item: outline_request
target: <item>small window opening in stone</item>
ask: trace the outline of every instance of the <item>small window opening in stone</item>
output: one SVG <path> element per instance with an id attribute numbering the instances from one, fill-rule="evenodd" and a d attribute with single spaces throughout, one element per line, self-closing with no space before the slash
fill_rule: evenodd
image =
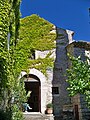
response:
<path id="1" fill-rule="evenodd" d="M 59 87 L 52 87 L 52 94 L 59 94 Z"/>
<path id="2" fill-rule="evenodd" d="M 35 50 L 32 49 L 31 52 L 31 56 L 30 54 L 29 59 L 33 59 L 31 60 L 35 59 Z"/>

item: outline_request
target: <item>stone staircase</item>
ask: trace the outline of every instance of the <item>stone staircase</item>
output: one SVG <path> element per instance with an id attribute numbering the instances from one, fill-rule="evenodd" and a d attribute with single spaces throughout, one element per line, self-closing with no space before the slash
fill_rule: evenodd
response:
<path id="1" fill-rule="evenodd" d="M 34 112 L 36 113 L 32 112 L 24 112 L 23 114 L 25 119 L 23 120 L 54 120 L 54 118 L 53 114 L 44 114 L 37 112 L 38 113 Z"/>

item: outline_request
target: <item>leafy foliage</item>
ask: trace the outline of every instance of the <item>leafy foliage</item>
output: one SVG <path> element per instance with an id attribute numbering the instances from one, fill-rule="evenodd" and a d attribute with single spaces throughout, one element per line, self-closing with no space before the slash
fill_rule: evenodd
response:
<path id="1" fill-rule="evenodd" d="M 6 111 L 6 112 L 2 110 L 0 110 L 0 120 L 11 120 L 11 111 Z"/>
<path id="2" fill-rule="evenodd" d="M 20 42 L 22 42 L 22 45 L 24 41 L 24 45 L 28 46 L 25 48 L 29 47 L 29 49 L 40 50 L 49 50 L 53 48 L 55 48 L 55 44 L 54 43 L 56 35 L 55 34 L 51 34 L 50 31 L 51 29 L 52 31 L 53 24 L 50 23 L 42 18 L 41 18 L 37 15 L 33 14 L 33 15 L 26 17 L 22 19 L 21 20 L 20 35 Z"/>
<path id="3" fill-rule="evenodd" d="M 3 114 L 2 113 L 3 118 L 2 119 L 4 120 L 4 118 L 7 119 L 8 112 L 6 111 L 10 111 L 10 116 L 9 120 L 23 120 L 23 117 L 21 111 L 20 112 L 22 103 L 26 101 L 26 92 L 24 88 L 24 82 L 23 80 L 18 78 L 22 70 L 28 71 L 28 68 L 34 67 L 42 71 L 44 73 L 47 67 L 48 66 L 52 66 L 53 60 L 52 58 L 49 58 L 50 54 L 47 55 L 45 59 L 40 59 L 40 58 L 36 60 L 31 60 L 32 56 L 32 51 L 39 50 L 50 50 L 54 48 L 55 48 L 54 40 L 55 40 L 56 35 L 50 33 L 50 30 L 52 30 L 53 25 L 36 15 L 32 15 L 32 17 L 28 17 L 21 19 L 21 28 L 20 25 L 20 19 L 19 21 L 20 15 L 19 8 L 20 4 L 20 0 L 0 0 L 0 109 L 1 109 Z M 19 39 L 19 34 L 20 32 L 20 37 Z M 20 31 L 19 32 L 19 27 L 20 27 Z M 6 116 L 4 116 L 5 113 Z"/>
<path id="4" fill-rule="evenodd" d="M 49 108 L 53 108 L 53 104 L 52 103 L 48 103 L 46 107 Z"/>
<path id="5" fill-rule="evenodd" d="M 21 96 L 23 94 L 24 97 L 25 93 L 25 92 L 23 84 L 18 79 L 18 77 L 20 73 L 21 69 L 17 70 L 18 56 L 16 54 L 16 44 L 18 39 L 19 31 L 19 26 L 20 20 L 19 22 L 20 15 L 19 8 L 20 4 L 20 0 L 0 0 L 0 108 L 2 112 L 2 119 L 4 120 L 5 118 L 11 120 L 22 120 L 23 118 L 19 108 L 22 103 L 23 100 L 23 103 L 25 99 Z M 8 118 L 9 114 L 7 114 L 8 112 L 8 110 L 10 114 L 10 118 Z M 14 109 L 14 106 L 17 106 L 16 109 Z M 3 115 L 5 114 L 6 116 Z"/>
<path id="6" fill-rule="evenodd" d="M 86 98 L 87 103 L 88 101 L 88 105 L 90 108 L 90 66 L 87 61 L 82 61 L 80 57 L 77 58 L 70 56 L 71 64 L 72 64 L 68 70 L 67 69 L 67 74 L 68 78 L 67 81 L 69 84 L 68 91 L 70 92 L 70 96 L 73 96 L 78 93 L 84 94 Z"/>
<path id="7" fill-rule="evenodd" d="M 18 55 L 19 62 L 22 62 L 26 60 L 21 61 L 19 58 L 21 57 L 19 56 L 24 56 L 25 59 L 27 59 L 27 63 L 26 61 L 24 65 L 23 63 L 23 66 L 19 66 L 24 68 L 21 69 L 25 70 L 26 68 L 33 68 L 33 67 L 39 70 L 44 73 L 46 72 L 47 65 L 48 66 L 53 66 L 53 59 L 48 56 L 52 55 L 50 53 L 46 56 L 47 57 L 43 59 L 39 58 L 36 60 L 31 59 L 32 57 L 32 55 L 33 51 L 38 50 L 42 51 L 49 50 L 53 50 L 51 49 L 55 48 L 55 43 L 54 43 L 56 36 L 56 34 L 53 34 L 49 32 L 52 30 L 53 26 L 54 25 L 50 23 L 42 18 L 41 18 L 37 15 L 33 14 L 33 15 L 26 17 L 22 19 L 21 18 L 20 34 L 20 39 L 17 46 L 17 51 L 20 51 L 17 53 Z M 26 66 L 27 64 L 27 67 Z"/>

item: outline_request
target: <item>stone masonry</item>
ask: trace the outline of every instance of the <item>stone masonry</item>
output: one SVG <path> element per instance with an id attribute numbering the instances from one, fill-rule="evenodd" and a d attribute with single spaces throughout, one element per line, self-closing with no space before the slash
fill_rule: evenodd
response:
<path id="1" fill-rule="evenodd" d="M 66 70 L 70 64 L 70 61 L 68 60 L 67 53 L 74 55 L 76 57 L 81 56 L 82 61 L 83 60 L 87 60 L 86 59 L 85 55 L 86 56 L 90 57 L 90 43 L 88 42 L 79 42 L 73 41 L 72 37 L 74 33 L 73 32 L 73 31 L 66 30 L 58 28 L 56 28 L 57 33 L 56 46 L 56 58 L 54 66 L 53 78 L 53 82 L 52 83 L 53 87 L 58 87 L 59 89 L 59 94 L 57 95 L 53 95 L 54 111 L 54 115 L 56 116 L 60 116 L 60 118 L 67 120 L 69 119 L 67 114 L 66 116 L 63 114 L 68 112 L 73 113 L 72 118 L 70 119 L 83 120 L 89 120 L 90 118 L 90 111 L 86 106 L 85 99 L 84 101 L 84 96 L 79 94 L 75 96 L 72 98 L 68 97 L 68 91 L 66 89 L 68 85 L 66 81 L 66 75 L 65 77 Z M 77 110 L 77 114 L 76 112 Z"/>
<path id="2" fill-rule="evenodd" d="M 56 43 L 56 49 L 44 51 L 41 51 L 35 50 L 35 59 L 41 58 L 45 58 L 46 56 L 49 52 L 53 52 L 52 53 L 50 57 L 53 57 L 55 61 L 54 62 L 54 67 L 53 69 L 48 67 L 46 71 L 47 73 L 47 77 L 42 73 L 34 68 L 30 69 L 29 75 L 30 74 L 32 74 L 38 77 L 40 81 L 41 85 L 41 114 L 38 113 L 38 115 L 42 115 L 43 113 L 43 120 L 50 120 L 49 117 L 45 116 L 44 117 L 47 103 L 52 102 L 53 102 L 54 107 L 52 119 L 55 115 L 55 120 L 89 120 L 90 116 L 90 110 L 86 108 L 85 104 L 84 97 L 83 95 L 78 94 L 72 98 L 69 97 L 68 94 L 67 88 L 68 84 L 66 81 L 67 77 L 66 76 L 66 69 L 70 66 L 70 62 L 67 56 L 67 53 L 69 53 L 75 56 L 76 57 L 81 56 L 82 60 L 83 60 L 87 59 L 85 57 L 86 54 L 89 58 L 90 56 L 90 43 L 84 42 L 77 42 L 72 39 L 74 32 L 69 30 L 61 29 L 63 28 L 58 28 L 54 26 L 53 31 L 50 31 L 57 34 Z M 21 78 L 22 77 L 27 73 L 22 72 Z M 56 90 L 56 93 L 53 93 L 53 88 L 57 89 Z M 37 115 L 38 119 L 42 120 L 42 117 L 38 116 Z M 26 117 L 30 117 L 29 115 L 25 115 Z M 32 118 L 31 120 L 37 120 Z M 27 120 L 30 118 L 26 119 Z"/>

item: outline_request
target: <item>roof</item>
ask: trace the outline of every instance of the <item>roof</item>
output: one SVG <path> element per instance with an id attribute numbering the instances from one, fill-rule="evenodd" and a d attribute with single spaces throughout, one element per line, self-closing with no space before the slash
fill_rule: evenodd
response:
<path id="1" fill-rule="evenodd" d="M 73 42 L 67 45 L 67 47 L 73 44 L 75 46 L 73 47 L 83 48 L 87 50 L 90 50 L 90 42 L 80 41 L 73 41 Z"/>

